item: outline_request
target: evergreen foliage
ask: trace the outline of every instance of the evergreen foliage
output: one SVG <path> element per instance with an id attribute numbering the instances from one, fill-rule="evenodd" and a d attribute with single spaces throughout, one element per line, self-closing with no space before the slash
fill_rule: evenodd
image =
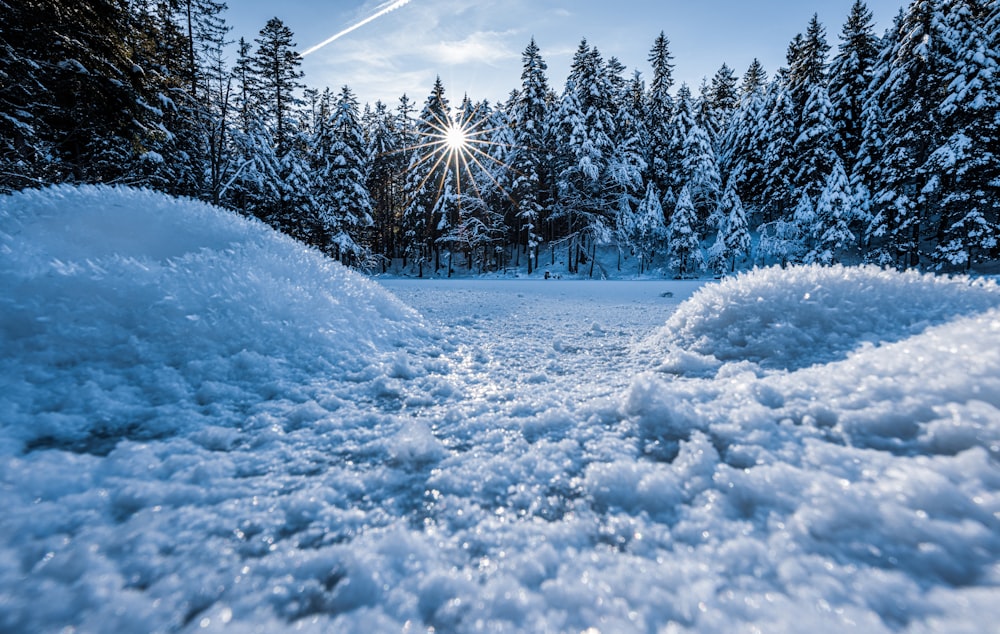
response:
<path id="1" fill-rule="evenodd" d="M 679 277 L 683 278 L 694 275 L 703 269 L 705 264 L 701 248 L 701 239 L 697 230 L 698 222 L 696 210 L 688 186 L 684 185 L 680 191 L 671 221 L 667 231 L 667 246 L 670 257 L 670 266 L 676 270 Z"/>
<path id="2" fill-rule="evenodd" d="M 709 265 L 718 272 L 732 272 L 736 270 L 737 261 L 744 259 L 749 254 L 752 243 L 752 239 L 745 210 L 733 184 L 729 183 L 726 188 L 720 204 L 720 213 L 723 219 L 717 232 L 715 242 L 709 250 Z"/>
<path id="3" fill-rule="evenodd" d="M 493 105 L 466 97 L 454 111 L 438 78 L 419 114 L 405 94 L 397 106 L 359 104 L 351 89 L 307 91 L 291 31 L 277 17 L 267 22 L 254 40 L 232 43 L 220 0 L 0 0 L 0 193 L 61 182 L 131 184 L 199 198 L 254 216 L 352 266 L 385 270 L 396 260 L 423 276 L 428 266 L 488 270 L 526 264 L 531 273 L 561 250 L 568 271 L 594 274 L 597 246 L 615 241 L 623 257 L 634 253 L 647 273 L 670 265 L 681 276 L 697 275 L 704 267 L 703 245 L 718 273 L 748 265 L 806 261 L 827 263 L 868 261 L 895 266 L 960 271 L 995 265 L 1000 256 L 1000 11 L 991 0 L 911 0 L 881 38 L 873 34 L 872 14 L 862 0 L 854 1 L 833 55 L 818 15 L 788 44 L 786 65 L 770 77 L 755 59 L 739 81 L 726 63 L 701 86 L 697 99 L 686 84 L 674 90 L 674 59 L 664 31 L 655 38 L 648 57 L 648 80 L 582 39 L 562 91 L 552 90 L 539 46 L 532 38 L 523 52 L 520 84 L 505 103 Z M 465 148 L 445 149 L 444 130 L 458 120 L 470 142 Z"/>
<path id="4" fill-rule="evenodd" d="M 861 143 L 864 99 L 871 81 L 878 50 L 878 39 L 873 35 L 872 14 L 862 0 L 855 0 L 841 33 L 839 49 L 831 64 L 829 94 L 833 110 L 832 114 L 834 126 L 834 149 L 845 164 L 852 165 L 859 154 Z"/>

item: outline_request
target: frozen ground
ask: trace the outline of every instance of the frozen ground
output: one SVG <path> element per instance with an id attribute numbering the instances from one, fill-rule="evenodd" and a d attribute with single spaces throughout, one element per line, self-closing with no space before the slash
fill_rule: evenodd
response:
<path id="1" fill-rule="evenodd" d="M 754 631 L 979 632 L 1000 620 L 1000 295 L 996 284 L 852 268 L 768 270 L 705 286 L 696 282 L 426 281 L 384 280 L 381 288 L 258 226 L 200 205 L 127 190 L 60 188 L 0 199 L 0 534 L 0 631 L 390 631 L 715 632 Z"/>

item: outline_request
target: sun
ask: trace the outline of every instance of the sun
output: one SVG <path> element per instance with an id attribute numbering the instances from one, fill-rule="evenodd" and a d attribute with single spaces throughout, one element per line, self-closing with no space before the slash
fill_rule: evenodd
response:
<path id="1" fill-rule="evenodd" d="M 453 120 L 446 128 L 443 135 L 443 141 L 446 148 L 452 152 L 462 152 L 466 151 L 469 143 L 469 139 L 465 127 Z"/>
<path id="2" fill-rule="evenodd" d="M 482 201 L 484 193 L 481 186 L 484 177 L 490 183 L 489 187 L 500 192 L 513 202 L 511 196 L 497 179 L 495 166 L 510 169 L 493 150 L 497 148 L 509 148 L 515 146 L 489 138 L 496 128 L 489 126 L 489 118 L 481 114 L 478 107 L 471 112 L 459 111 L 441 116 L 435 113 L 432 118 L 418 120 L 424 129 L 417 144 L 390 152 L 418 151 L 416 162 L 409 167 L 424 172 L 414 191 L 421 191 L 430 179 L 436 180 L 438 199 L 444 194 L 446 185 L 453 187 L 460 206 L 462 198 L 471 194 Z"/>

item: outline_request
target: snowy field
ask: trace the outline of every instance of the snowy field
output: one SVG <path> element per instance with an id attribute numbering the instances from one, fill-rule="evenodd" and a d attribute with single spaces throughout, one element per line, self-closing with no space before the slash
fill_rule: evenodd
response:
<path id="1" fill-rule="evenodd" d="M 995 283 L 856 268 L 767 270 L 716 282 L 448 281 L 366 280 L 264 228 L 200 204 L 130 190 L 55 188 L 0 200 L 0 632 L 504 632 L 984 632 L 1000 621 L 1000 290 Z"/>

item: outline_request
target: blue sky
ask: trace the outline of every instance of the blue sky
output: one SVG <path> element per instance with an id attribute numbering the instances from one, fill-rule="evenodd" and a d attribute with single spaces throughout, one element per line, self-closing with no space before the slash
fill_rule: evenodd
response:
<path id="1" fill-rule="evenodd" d="M 449 97 L 456 102 L 465 92 L 475 99 L 501 100 L 520 85 L 521 54 L 533 35 L 549 68 L 549 82 L 561 90 L 573 54 L 583 36 L 607 57 L 615 56 L 631 70 L 637 69 L 649 78 L 648 52 L 659 31 L 664 31 L 671 42 L 677 83 L 687 82 L 695 92 L 703 77 L 711 77 L 724 61 L 741 76 L 754 57 L 759 58 L 770 76 L 783 63 L 788 41 L 805 29 L 813 13 L 818 13 L 833 47 L 854 0 L 724 0 L 408 0 L 281 0 L 229 0 L 228 20 L 235 38 L 253 39 L 269 18 L 277 16 L 294 32 L 298 50 L 304 51 L 393 5 L 399 6 L 303 58 L 306 84 L 317 88 L 350 85 L 362 102 L 380 99 L 394 106 L 403 92 L 421 104 L 439 74 Z M 880 35 L 906 0 L 868 0 Z"/>

